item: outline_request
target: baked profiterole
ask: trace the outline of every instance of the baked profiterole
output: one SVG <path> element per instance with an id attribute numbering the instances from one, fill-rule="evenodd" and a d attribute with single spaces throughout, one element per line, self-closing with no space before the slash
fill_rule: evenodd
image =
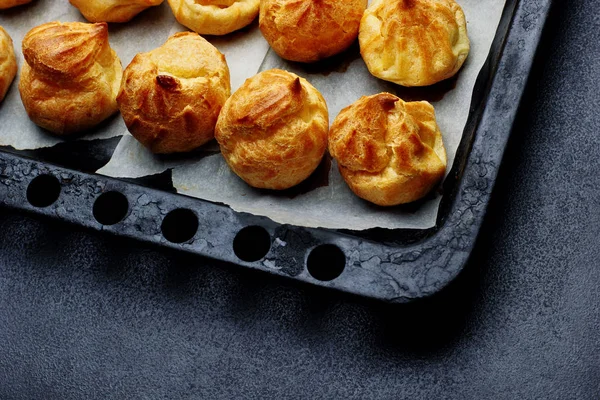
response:
<path id="1" fill-rule="evenodd" d="M 17 72 L 17 65 L 12 40 L 5 30 L 0 25 L 0 101 L 3 100 Z"/>
<path id="2" fill-rule="evenodd" d="M 5 9 L 29 3 L 32 1 L 30 0 L 0 0 L 0 10 Z"/>
<path id="3" fill-rule="evenodd" d="M 135 16 L 147 8 L 160 5 L 164 0 L 69 0 L 70 3 L 77 8 L 88 21 L 93 22 L 115 22 L 120 23 L 129 21 Z"/>
<path id="4" fill-rule="evenodd" d="M 363 16 L 360 27 L 359 40 L 362 56 L 370 72 L 377 77 L 404 86 L 427 86 L 449 78 L 456 74 L 463 64 L 469 52 L 470 45 L 467 33 L 465 17 L 461 7 L 453 0 L 374 0 Z"/>
<path id="5" fill-rule="evenodd" d="M 368 2 L 367 0 L 262 0 L 260 8 L 260 28 L 265 38 L 276 52 L 284 59 L 301 62 L 313 62 L 339 53 L 348 48 L 357 38 L 360 22 Z"/>
<path id="6" fill-rule="evenodd" d="M 258 16 L 260 0 L 168 0 L 170 6 L 178 22 L 192 30 L 200 34 L 213 35 L 224 35 L 240 29 L 248 25 Z"/>
<path id="7" fill-rule="evenodd" d="M 342 110 L 333 123 L 329 135 L 329 152 L 337 161 L 341 175 L 355 194 L 364 199 L 381 206 L 390 206 L 412 202 L 424 196 L 443 178 L 446 168 L 446 155 L 441 134 L 436 122 L 434 108 L 427 102 L 405 102 L 390 93 L 383 93 L 363 98 Z"/>
<path id="8" fill-rule="evenodd" d="M 263 72 L 247 80 L 241 88 L 235 92 L 222 109 L 216 127 L 215 136 L 220 145 L 223 156 L 233 171 L 251 186 L 258 188 L 281 190 L 294 186 L 306 179 L 317 168 L 327 148 L 328 113 L 325 101 L 321 94 L 306 80 L 286 71 L 274 69 Z"/>
<path id="9" fill-rule="evenodd" d="M 50 22 L 34 28 L 25 35 L 22 45 L 25 62 L 22 68 L 19 88 L 23 104 L 31 120 L 40 126 L 56 134 L 63 135 L 84 131 L 100 123 L 118 110 L 116 100 L 122 77 L 122 68 L 119 58 L 109 45 L 107 23 L 92 24 L 75 22 L 70 23 Z"/>
<path id="10" fill-rule="evenodd" d="M 208 42 L 196 33 L 185 32 L 173 35 L 161 47 L 149 52 L 136 55 L 130 65 L 125 69 L 123 81 L 117 100 L 126 125 L 134 137 L 155 153 L 187 152 L 194 149 L 214 138 L 214 131 L 219 113 L 230 94 L 230 78 L 229 71 L 224 55 Z"/>

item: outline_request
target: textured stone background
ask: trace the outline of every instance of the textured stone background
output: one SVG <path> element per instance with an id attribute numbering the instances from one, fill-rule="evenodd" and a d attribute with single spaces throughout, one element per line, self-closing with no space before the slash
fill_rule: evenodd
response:
<path id="1" fill-rule="evenodd" d="M 600 23 L 597 0 L 556 1 L 518 121 L 510 141 L 485 226 L 469 266 L 454 284 L 437 296 L 417 304 L 392 307 L 324 291 L 188 256 L 98 234 L 0 209 L 0 399 L 250 398 L 499 399 L 600 399 L 600 116 Z"/>

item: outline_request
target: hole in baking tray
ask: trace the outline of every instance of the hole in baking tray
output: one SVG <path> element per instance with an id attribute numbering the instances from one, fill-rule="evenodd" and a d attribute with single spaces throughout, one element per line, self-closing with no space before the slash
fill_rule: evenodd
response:
<path id="1" fill-rule="evenodd" d="M 263 228 L 259 226 L 249 226 L 239 231 L 234 240 L 233 246 L 234 252 L 239 259 L 248 262 L 252 262 L 260 260 L 266 256 L 270 249 L 271 245 L 271 238 L 268 232 Z"/>
<path id="2" fill-rule="evenodd" d="M 199 225 L 198 218 L 193 211 L 186 209 L 176 209 L 167 214 L 162 223 L 161 229 L 164 237 L 169 241 L 173 243 L 183 243 L 191 240 L 196 234 Z"/>
<path id="3" fill-rule="evenodd" d="M 307 261 L 307 268 L 311 276 L 320 281 L 330 281 L 335 279 L 341 275 L 344 270 L 346 263 L 346 258 L 344 252 L 336 246 L 327 244 L 316 247 L 310 254 Z"/>
<path id="4" fill-rule="evenodd" d="M 98 222 L 103 225 L 112 225 L 116 224 L 124 219 L 129 209 L 129 204 L 126 196 L 119 192 L 112 191 L 104 193 L 98 197 L 93 206 L 93 215 Z"/>
<path id="5" fill-rule="evenodd" d="M 29 203 L 35 207 L 43 208 L 51 205 L 59 198 L 61 190 L 60 184 L 57 178 L 51 175 L 40 175 L 33 179 L 30 183 L 27 189 L 27 199 Z"/>

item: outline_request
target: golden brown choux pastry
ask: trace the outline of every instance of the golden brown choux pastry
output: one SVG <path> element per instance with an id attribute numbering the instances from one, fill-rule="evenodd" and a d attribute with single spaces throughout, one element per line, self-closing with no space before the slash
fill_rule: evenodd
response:
<path id="1" fill-rule="evenodd" d="M 6 9 L 17 6 L 29 3 L 33 0 L 0 0 L 0 10 Z"/>
<path id="2" fill-rule="evenodd" d="M 19 88 L 23 104 L 31 120 L 41 127 L 59 135 L 66 135 L 84 131 L 100 123 L 118 110 L 116 99 L 122 77 L 122 68 L 119 58 L 109 45 L 107 23 L 92 24 L 76 22 L 67 23 L 51 22 L 34 28 L 25 35 L 22 45 L 25 62 L 22 68 Z"/>
<path id="3" fill-rule="evenodd" d="M 363 16 L 360 27 L 359 40 L 362 56 L 371 74 L 379 78 L 404 86 L 427 86 L 449 78 L 456 74 L 463 64 L 470 50 L 470 44 L 467 33 L 465 16 L 460 6 L 453 0 L 374 0 Z"/>
<path id="4" fill-rule="evenodd" d="M 167 0 L 178 22 L 192 30 L 200 34 L 207 35 L 224 35 L 240 29 L 248 25 L 255 19 L 258 14 L 260 0 Z"/>
<path id="5" fill-rule="evenodd" d="M 261 0 L 259 23 L 264 37 L 278 55 L 287 60 L 307 63 L 317 61 L 339 53 L 347 49 L 357 38 L 361 18 L 367 6 L 368 0 Z"/>
<path id="6" fill-rule="evenodd" d="M 0 26 L 0 101 L 3 100 L 17 72 L 17 65 L 12 40 L 6 31 Z"/>
<path id="7" fill-rule="evenodd" d="M 329 152 L 337 160 L 340 173 L 351 189 L 357 196 L 381 206 L 391 206 L 411 202 L 423 197 L 444 177 L 447 161 L 441 133 L 437 125 L 433 106 L 427 102 L 405 102 L 390 93 L 383 93 L 363 98 L 343 109 L 333 122 L 329 135 Z"/>
<path id="8" fill-rule="evenodd" d="M 91 22 L 114 22 L 118 23 L 127 22 L 145 9 L 162 4 L 163 0 L 69 0 L 70 3 L 77 8 L 86 19 Z"/>
<path id="9" fill-rule="evenodd" d="M 258 188 L 281 190 L 297 185 L 311 175 L 321 161 L 327 148 L 328 112 L 324 98 L 309 82 L 292 73 L 283 70 L 273 69 L 261 73 L 247 80 L 231 97 L 225 104 L 218 119 L 215 136 L 220 145 L 222 154 L 233 171 L 251 186 Z"/>
<path id="10" fill-rule="evenodd" d="M 125 70 L 123 81 L 117 100 L 126 125 L 134 137 L 155 153 L 169 153 L 190 151 L 213 139 L 216 122 L 221 109 L 230 95 L 230 79 L 229 70 L 224 56 L 212 45 L 196 33 L 182 32 L 172 36 L 160 47 L 147 53 L 138 54 Z"/>

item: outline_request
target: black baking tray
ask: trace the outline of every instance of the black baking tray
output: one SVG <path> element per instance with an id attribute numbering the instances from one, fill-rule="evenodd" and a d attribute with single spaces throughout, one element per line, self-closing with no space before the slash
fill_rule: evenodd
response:
<path id="1" fill-rule="evenodd" d="M 423 230 L 397 230 L 375 229 L 360 231 L 313 229 L 275 223 L 268 218 L 235 212 L 226 206 L 173 193 L 168 173 L 136 181 L 110 178 L 91 173 L 107 161 L 119 139 L 85 142 L 68 142 L 49 149 L 18 151 L 8 148 L 0 149 L 0 201 L 4 206 L 21 209 L 107 232 L 185 251 L 306 282 L 388 302 L 405 302 L 431 295 L 444 287 L 457 276 L 466 263 L 476 240 L 540 39 L 552 0 L 508 0 L 487 61 L 478 77 L 473 94 L 468 121 L 452 169 L 441 187 L 442 197 L 435 228 Z"/>

